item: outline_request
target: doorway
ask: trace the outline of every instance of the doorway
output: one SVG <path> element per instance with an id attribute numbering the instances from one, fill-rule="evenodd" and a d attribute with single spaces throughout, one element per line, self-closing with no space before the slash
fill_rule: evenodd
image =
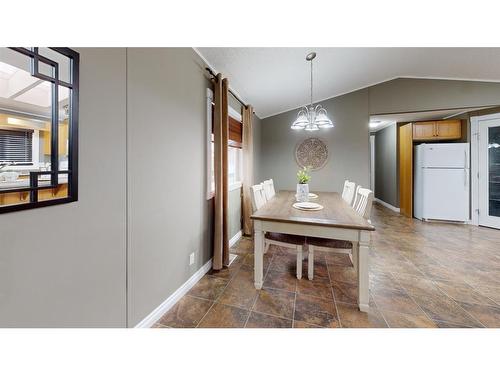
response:
<path id="1" fill-rule="evenodd" d="M 476 224 L 500 229 L 500 113 L 490 115 L 480 116 L 471 118 L 473 139 L 472 140 L 473 164 L 473 173 L 476 177 L 473 186 L 473 212 L 475 217 L 473 220 Z"/>
<path id="2" fill-rule="evenodd" d="M 412 219 L 413 215 L 413 137 L 412 122 L 398 127 L 398 144 L 399 176 L 399 184 L 400 210 L 401 214 Z"/>
<path id="3" fill-rule="evenodd" d="M 375 137 L 374 135 L 370 135 L 370 187 L 375 197 Z"/>

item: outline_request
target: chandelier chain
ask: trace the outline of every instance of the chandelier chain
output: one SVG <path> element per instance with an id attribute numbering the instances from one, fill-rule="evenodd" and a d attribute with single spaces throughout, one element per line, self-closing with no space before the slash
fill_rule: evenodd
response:
<path id="1" fill-rule="evenodd" d="M 305 59 L 311 63 L 310 68 L 310 106 L 306 105 L 299 110 L 297 118 L 293 123 L 291 127 L 292 129 L 297 130 L 316 131 L 320 129 L 334 128 L 332 121 L 328 118 L 326 109 L 321 106 L 321 104 L 317 104 L 315 108 L 313 105 L 314 101 L 313 100 L 313 60 L 316 56 L 316 52 L 310 52 Z"/>
<path id="2" fill-rule="evenodd" d="M 310 73 L 310 82 L 311 92 L 310 96 L 311 100 L 311 107 L 313 104 L 313 62 L 311 58 L 310 62 L 311 66 Z"/>

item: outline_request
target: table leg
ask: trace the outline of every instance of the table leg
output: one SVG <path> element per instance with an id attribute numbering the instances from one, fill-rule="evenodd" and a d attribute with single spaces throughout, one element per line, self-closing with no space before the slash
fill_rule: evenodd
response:
<path id="1" fill-rule="evenodd" d="M 263 284 L 263 263 L 264 241 L 264 232 L 260 228 L 260 224 L 258 221 L 254 221 L 254 284 L 256 289 L 261 289 Z"/>
<path id="2" fill-rule="evenodd" d="M 369 312 L 369 258 L 370 236 L 369 232 L 361 231 L 360 234 L 360 239 L 358 247 L 353 246 L 353 251 L 357 250 L 357 262 L 358 284 L 358 304 L 360 311 Z"/>
<path id="3" fill-rule="evenodd" d="M 357 275 L 358 269 L 358 263 L 359 247 L 359 243 L 357 242 L 353 242 L 352 252 L 351 256 L 351 260 L 356 273 Z"/>

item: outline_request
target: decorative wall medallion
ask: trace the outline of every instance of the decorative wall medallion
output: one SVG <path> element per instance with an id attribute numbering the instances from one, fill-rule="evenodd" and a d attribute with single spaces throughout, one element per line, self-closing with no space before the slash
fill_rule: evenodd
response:
<path id="1" fill-rule="evenodd" d="M 326 163 L 328 159 L 328 150 L 327 146 L 321 139 L 317 138 L 308 138 L 298 144 L 295 151 L 295 155 L 297 163 L 301 167 L 305 167 L 310 166 L 312 170 L 317 170 L 322 168 Z"/>

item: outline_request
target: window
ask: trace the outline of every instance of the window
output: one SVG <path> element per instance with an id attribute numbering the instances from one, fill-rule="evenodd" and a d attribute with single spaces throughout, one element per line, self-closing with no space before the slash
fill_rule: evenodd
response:
<path id="1" fill-rule="evenodd" d="M 243 164 L 242 141 L 242 125 L 241 121 L 233 117 L 239 117 L 238 112 L 230 108 L 230 113 L 233 115 L 229 117 L 228 152 L 228 177 L 229 189 L 239 187 L 243 178 Z M 213 91 L 207 88 L 207 199 L 211 199 L 215 193 L 214 170 L 214 149 L 213 126 Z"/>
<path id="2" fill-rule="evenodd" d="M 79 54 L 68 48 L 12 47 L 14 48 L 0 48 L 0 213 L 38 207 L 72 202 L 78 200 L 78 97 L 79 75 Z"/>
<path id="3" fill-rule="evenodd" d="M 230 185 L 242 182 L 242 149 L 230 146 L 228 148 L 228 181 Z"/>
<path id="4" fill-rule="evenodd" d="M 0 163 L 20 162 L 21 163 L 31 163 L 33 159 L 32 150 L 32 140 L 33 130 L 0 130 Z"/>

